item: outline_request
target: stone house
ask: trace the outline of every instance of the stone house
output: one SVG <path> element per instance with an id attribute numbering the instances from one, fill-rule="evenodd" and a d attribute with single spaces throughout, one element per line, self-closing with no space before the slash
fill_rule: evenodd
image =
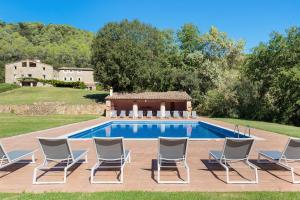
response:
<path id="1" fill-rule="evenodd" d="M 79 81 L 85 83 L 89 89 L 96 89 L 93 73 L 93 68 L 69 68 L 65 67 L 56 69 L 52 66 L 47 64 L 42 63 L 38 60 L 32 60 L 28 59 L 26 60 L 22 60 L 17 62 L 11 63 L 5 65 L 5 83 L 18 84 L 21 86 L 49 86 L 49 85 L 34 81 L 35 80 L 29 81 L 20 81 L 19 78 L 35 78 L 47 80 L 57 80 L 69 82 Z"/>

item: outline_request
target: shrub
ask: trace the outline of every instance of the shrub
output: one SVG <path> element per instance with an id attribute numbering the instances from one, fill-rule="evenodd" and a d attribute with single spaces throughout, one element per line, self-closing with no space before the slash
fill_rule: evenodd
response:
<path id="1" fill-rule="evenodd" d="M 19 88 L 19 86 L 14 84 L 11 84 L 4 83 L 0 84 L 0 93 L 3 92 L 4 92 L 18 88 Z"/>
<path id="2" fill-rule="evenodd" d="M 78 81 L 74 82 L 68 82 L 57 80 L 46 80 L 34 78 L 22 78 L 17 80 L 22 81 L 33 81 L 42 83 L 49 84 L 55 87 L 60 87 L 75 88 L 82 89 L 86 88 L 86 85 L 82 82 Z"/>

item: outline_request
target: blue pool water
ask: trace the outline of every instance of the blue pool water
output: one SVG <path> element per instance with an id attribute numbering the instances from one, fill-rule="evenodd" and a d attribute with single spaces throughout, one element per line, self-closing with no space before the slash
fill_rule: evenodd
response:
<path id="1" fill-rule="evenodd" d="M 213 139 L 229 137 L 238 137 L 238 135 L 232 131 L 224 128 L 203 122 L 187 121 L 112 121 L 87 129 L 83 130 L 73 134 L 69 135 L 68 138 L 79 139 L 86 139 L 94 137 L 121 137 L 135 139 L 151 139 L 161 137 L 188 137 L 194 139 Z M 240 139 L 247 136 L 239 135 Z"/>

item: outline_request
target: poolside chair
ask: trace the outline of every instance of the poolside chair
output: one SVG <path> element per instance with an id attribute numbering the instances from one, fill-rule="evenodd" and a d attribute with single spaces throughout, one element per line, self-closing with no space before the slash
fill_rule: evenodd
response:
<path id="1" fill-rule="evenodd" d="M 188 111 L 183 111 L 183 118 L 189 118 L 189 114 Z"/>
<path id="2" fill-rule="evenodd" d="M 165 138 L 161 137 L 157 140 L 159 140 L 159 146 L 157 162 L 158 177 L 157 180 L 158 183 L 189 183 L 190 179 L 189 174 L 189 168 L 186 161 L 188 138 Z M 161 168 L 177 168 L 179 167 L 184 167 L 186 170 L 187 176 L 186 180 L 180 181 L 161 181 L 160 174 Z"/>
<path id="3" fill-rule="evenodd" d="M 191 117 L 194 119 L 198 117 L 197 113 L 195 112 L 197 111 L 192 111 Z"/>
<path id="4" fill-rule="evenodd" d="M 140 110 L 138 112 L 138 118 L 143 118 L 143 112 L 144 111 Z"/>
<path id="5" fill-rule="evenodd" d="M 131 109 L 129 112 L 129 116 L 128 114 L 129 118 L 133 118 L 133 111 Z"/>
<path id="6" fill-rule="evenodd" d="M 170 118 L 171 116 L 171 115 L 170 111 L 165 111 L 165 118 Z"/>
<path id="7" fill-rule="evenodd" d="M 161 111 L 157 111 L 157 116 L 156 114 L 157 118 L 162 118 Z"/>
<path id="8" fill-rule="evenodd" d="M 257 167 L 248 161 L 250 151 L 252 146 L 254 142 L 254 138 L 226 138 L 225 141 L 224 146 L 222 151 L 210 151 L 209 154 L 209 161 L 211 164 L 211 158 L 212 158 L 223 167 L 226 171 L 226 182 L 229 183 L 243 183 L 241 184 L 250 183 L 258 183 L 258 176 Z M 239 162 L 239 160 L 243 162 L 252 169 L 254 170 L 255 174 L 255 180 L 245 181 L 230 181 L 229 178 L 229 173 L 230 163 L 235 162 Z"/>
<path id="9" fill-rule="evenodd" d="M 176 118 L 180 118 L 180 116 L 179 111 L 175 110 L 174 112 L 173 110 L 173 117 Z"/>
<path id="10" fill-rule="evenodd" d="M 38 150 L 15 150 L 7 152 L 4 148 L 2 144 L 0 142 L 0 169 L 2 169 L 8 166 L 17 163 L 26 163 L 24 162 L 23 162 L 24 158 L 31 157 L 31 162 L 29 163 L 35 163 L 35 161 L 34 152 Z"/>
<path id="11" fill-rule="evenodd" d="M 123 183 L 123 179 L 124 167 L 127 161 L 128 162 L 130 163 L 131 158 L 130 157 L 130 152 L 129 150 L 125 150 L 122 136 L 118 138 L 93 138 L 96 149 L 97 159 L 97 163 L 92 167 L 91 172 L 91 183 Z M 116 181 L 96 181 L 94 175 L 95 177 L 95 171 L 98 169 L 111 169 L 113 168 L 120 168 L 120 180 Z"/>
<path id="12" fill-rule="evenodd" d="M 274 150 L 268 151 L 259 151 L 258 156 L 258 163 L 267 163 L 261 160 L 261 156 L 268 160 L 268 163 L 275 163 L 290 171 L 291 173 L 292 179 L 292 183 L 296 184 L 300 183 L 300 181 L 296 181 L 295 179 L 295 175 L 294 168 L 288 164 L 289 161 L 292 162 L 300 161 L 300 139 L 296 138 L 290 137 L 283 151 L 278 151 Z"/>
<path id="13" fill-rule="evenodd" d="M 121 110 L 119 117 L 121 118 L 125 118 L 126 116 L 126 111 L 125 110 Z"/>
<path id="14" fill-rule="evenodd" d="M 153 116 L 153 114 L 151 110 L 149 111 L 147 111 L 147 118 L 152 118 Z"/>
<path id="15" fill-rule="evenodd" d="M 116 110 L 112 110 L 111 113 L 111 118 L 116 118 L 117 116 L 117 111 Z"/>
<path id="16" fill-rule="evenodd" d="M 71 150 L 68 139 L 46 138 L 38 138 L 44 157 L 44 162 L 40 165 L 34 169 L 33 180 L 33 184 L 47 184 L 66 183 L 67 173 L 68 169 L 69 169 L 75 164 L 84 159 L 84 163 L 87 163 L 87 150 Z M 38 171 L 53 171 L 55 170 L 63 170 L 64 174 L 63 181 L 39 181 L 36 179 L 38 179 L 37 175 Z M 49 166 L 50 162 L 54 162 L 57 164 L 55 165 Z"/>

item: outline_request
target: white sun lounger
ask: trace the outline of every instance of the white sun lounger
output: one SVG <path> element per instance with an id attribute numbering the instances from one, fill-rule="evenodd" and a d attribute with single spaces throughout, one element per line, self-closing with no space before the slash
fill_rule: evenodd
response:
<path id="1" fill-rule="evenodd" d="M 185 119 L 189 118 L 189 115 L 188 111 L 183 111 L 183 118 L 187 118 Z"/>
<path id="2" fill-rule="evenodd" d="M 157 140 L 159 140 L 157 164 L 158 175 L 157 176 L 157 182 L 160 183 L 172 183 L 170 184 L 179 183 L 189 183 L 190 179 L 189 172 L 189 168 L 186 161 L 188 138 L 165 138 L 161 137 Z M 161 178 L 160 172 L 162 168 L 177 168 L 179 167 L 184 167 L 186 170 L 186 180 L 178 181 L 162 181 Z"/>
<path id="3" fill-rule="evenodd" d="M 147 118 L 152 118 L 153 116 L 152 112 L 153 111 L 149 110 L 147 112 Z"/>
<path id="4" fill-rule="evenodd" d="M 35 163 L 35 159 L 34 154 L 37 150 L 15 150 L 7 152 L 4 148 L 2 144 L 0 142 L 0 169 L 2 169 L 10 165 L 17 163 L 26 163 L 21 160 L 24 160 L 26 158 L 31 157 L 31 163 Z"/>
<path id="5" fill-rule="evenodd" d="M 33 178 L 33 184 L 49 184 L 66 183 L 67 173 L 68 169 L 81 160 L 84 159 L 84 163 L 87 163 L 87 150 L 71 150 L 68 140 L 68 139 L 46 138 L 38 138 L 44 157 L 44 162 L 40 165 L 34 169 Z M 49 171 L 52 170 L 63 170 L 64 174 L 63 181 L 37 181 L 38 177 L 37 175 L 38 171 Z M 58 165 L 51 166 L 47 165 L 52 162 L 54 162 Z"/>
<path id="6" fill-rule="evenodd" d="M 129 116 L 128 114 L 129 118 L 133 118 L 133 111 L 131 109 L 129 112 Z"/>
<path id="7" fill-rule="evenodd" d="M 121 118 L 125 118 L 126 116 L 126 111 L 125 110 L 121 110 L 119 117 Z"/>
<path id="8" fill-rule="evenodd" d="M 173 110 L 173 117 L 176 118 L 180 118 L 180 116 L 179 111 L 175 110 L 174 112 Z"/>
<path id="9" fill-rule="evenodd" d="M 126 162 L 130 162 L 130 152 L 129 150 L 125 150 L 122 136 L 117 138 L 93 138 L 94 143 L 96 150 L 97 160 L 96 164 L 92 167 L 91 172 L 91 183 L 101 183 L 105 184 L 110 183 L 123 183 L 124 165 L 125 167 Z M 111 181 L 95 180 L 95 171 L 98 169 L 111 169 L 114 168 L 120 168 L 120 180 L 115 181 Z"/>
<path id="10" fill-rule="evenodd" d="M 300 161 L 300 139 L 296 138 L 290 137 L 283 151 L 272 150 L 270 151 L 263 150 L 258 152 L 258 163 L 275 163 L 290 171 L 291 172 L 292 180 L 293 183 L 298 184 L 300 183 L 300 181 L 295 180 L 295 176 L 294 167 L 291 166 L 287 163 L 291 162 L 295 162 Z M 261 160 L 261 157 L 265 158 L 269 161 L 266 162 Z"/>
<path id="11" fill-rule="evenodd" d="M 138 118 L 143 118 L 143 112 L 144 111 L 140 110 L 138 112 Z"/>
<path id="12" fill-rule="evenodd" d="M 226 171 L 226 182 L 229 183 L 239 183 L 243 184 L 250 183 L 254 183 L 254 184 L 258 183 L 258 176 L 257 167 L 248 161 L 249 156 L 254 140 L 253 138 L 226 138 L 225 141 L 224 146 L 222 151 L 218 151 L 214 150 L 209 152 L 209 162 L 211 163 L 212 158 L 223 167 Z M 239 160 L 243 162 L 252 169 L 254 170 L 255 174 L 255 180 L 245 181 L 233 181 L 229 180 L 229 173 L 230 163 L 233 162 L 239 162 Z"/>
<path id="13" fill-rule="evenodd" d="M 171 115 L 170 111 L 165 111 L 165 118 L 170 118 L 171 116 Z"/>
<path id="14" fill-rule="evenodd" d="M 111 118 L 116 118 L 117 116 L 117 111 L 116 110 L 112 110 L 111 113 Z"/>

